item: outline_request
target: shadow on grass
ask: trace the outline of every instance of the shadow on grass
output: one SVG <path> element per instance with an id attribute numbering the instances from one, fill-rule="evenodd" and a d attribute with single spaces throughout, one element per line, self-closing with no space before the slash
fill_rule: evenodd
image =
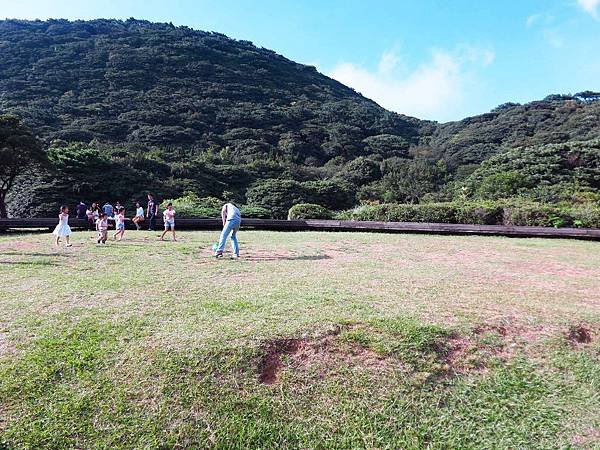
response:
<path id="1" fill-rule="evenodd" d="M 0 252 L 0 256 L 20 256 L 43 257 L 72 257 L 75 256 L 71 254 L 57 253 L 52 253 L 30 252 L 24 252 L 13 251 L 9 252 Z"/>
<path id="2" fill-rule="evenodd" d="M 329 255 L 302 255 L 294 256 L 272 255 L 252 255 L 250 256 L 243 256 L 241 259 L 245 261 L 314 261 L 332 259 Z"/>
<path id="3" fill-rule="evenodd" d="M 43 261 L 37 261 L 33 260 L 35 261 L 0 261 L 0 265 L 6 265 L 29 266 L 55 266 L 59 265 L 55 262 L 42 260 Z"/>

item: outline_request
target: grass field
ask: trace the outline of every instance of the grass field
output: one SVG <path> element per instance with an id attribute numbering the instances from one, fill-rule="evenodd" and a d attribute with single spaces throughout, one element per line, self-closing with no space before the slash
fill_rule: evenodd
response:
<path id="1" fill-rule="evenodd" d="M 156 242 L 156 234 L 129 231 L 124 242 L 98 247 L 90 239 L 92 233 L 75 233 L 72 248 L 55 249 L 48 234 L 0 235 L 0 448 L 583 448 L 600 448 L 600 243 L 561 240 L 334 233 L 241 232 L 242 259 L 213 260 L 210 256 L 215 232 L 182 232 L 179 242 Z"/>

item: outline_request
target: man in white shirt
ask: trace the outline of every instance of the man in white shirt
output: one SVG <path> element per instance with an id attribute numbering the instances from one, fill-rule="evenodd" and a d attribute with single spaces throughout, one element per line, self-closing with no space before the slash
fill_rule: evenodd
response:
<path id="1" fill-rule="evenodd" d="M 232 203 L 230 202 L 223 205 L 221 212 L 221 216 L 223 224 L 223 229 L 221 234 L 219 243 L 215 252 L 215 257 L 219 258 L 223 256 L 223 252 L 229 235 L 231 235 L 231 240 L 234 258 L 239 258 L 239 246 L 237 238 L 237 233 L 239 230 L 241 223 L 241 215 L 240 210 Z"/>

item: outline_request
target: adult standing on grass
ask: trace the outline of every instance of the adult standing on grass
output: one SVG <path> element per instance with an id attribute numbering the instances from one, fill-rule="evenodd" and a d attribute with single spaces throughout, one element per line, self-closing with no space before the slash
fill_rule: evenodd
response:
<path id="1" fill-rule="evenodd" d="M 146 216 L 149 220 L 149 224 L 148 231 L 154 231 L 156 226 L 156 217 L 158 213 L 158 205 L 155 200 L 153 194 L 148 194 L 147 199 L 148 197 L 147 212 Z"/>
<path id="2" fill-rule="evenodd" d="M 85 220 L 87 217 L 87 206 L 84 201 L 80 201 L 76 208 L 76 218 L 78 219 Z"/>
<path id="3" fill-rule="evenodd" d="M 223 257 L 223 252 L 228 238 L 231 234 L 231 240 L 234 258 L 239 258 L 239 246 L 237 238 L 237 233 L 241 225 L 241 212 L 233 203 L 229 202 L 222 206 L 221 215 L 223 224 L 223 228 L 218 245 L 215 252 L 215 257 L 219 258 Z"/>
<path id="4" fill-rule="evenodd" d="M 108 201 L 103 205 L 102 209 L 107 218 L 112 218 L 113 216 L 113 208 L 112 204 Z"/>
<path id="5" fill-rule="evenodd" d="M 94 217 L 94 221 L 99 218 L 99 216 L 101 212 L 99 205 L 99 202 L 93 202 L 91 208 L 92 208 L 92 212 Z"/>
<path id="6" fill-rule="evenodd" d="M 135 225 L 138 231 L 142 228 L 138 225 L 145 220 L 145 217 L 144 210 L 141 206 L 139 202 L 136 202 L 136 212 L 134 217 L 132 221 Z"/>
<path id="7" fill-rule="evenodd" d="M 87 208 L 86 211 L 86 218 L 89 224 L 92 226 L 95 224 L 94 209 L 94 204 L 93 204 Z"/>

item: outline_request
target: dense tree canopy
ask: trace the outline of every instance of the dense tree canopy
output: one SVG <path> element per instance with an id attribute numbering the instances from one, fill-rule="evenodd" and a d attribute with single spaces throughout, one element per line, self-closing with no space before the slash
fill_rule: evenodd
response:
<path id="1" fill-rule="evenodd" d="M 6 196 L 13 186 L 18 176 L 27 176 L 32 168 L 39 166 L 46 161 L 46 156 L 39 141 L 34 137 L 29 128 L 22 124 L 17 117 L 5 115 L 7 116 L 0 116 L 0 218 L 7 217 L 7 211 L 5 202 Z"/>

